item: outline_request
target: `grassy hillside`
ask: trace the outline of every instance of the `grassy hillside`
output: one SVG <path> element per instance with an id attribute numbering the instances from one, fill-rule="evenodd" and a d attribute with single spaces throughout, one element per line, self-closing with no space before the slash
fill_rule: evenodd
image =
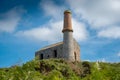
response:
<path id="1" fill-rule="evenodd" d="M 9 68 L 4 68 L 0 69 L 0 80 L 120 80 L 120 63 L 106 63 L 98 62 L 100 63 L 88 62 L 69 62 L 59 59 L 50 59 L 48 60 L 33 60 L 24 64 L 21 66 L 13 66 Z"/>

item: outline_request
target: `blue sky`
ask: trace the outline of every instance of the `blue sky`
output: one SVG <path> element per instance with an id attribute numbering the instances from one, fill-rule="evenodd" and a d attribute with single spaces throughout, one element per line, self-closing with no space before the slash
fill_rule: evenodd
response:
<path id="1" fill-rule="evenodd" d="M 81 60 L 97 61 L 97 60 L 101 61 L 114 62 L 120 62 L 120 15 L 119 17 L 120 11 L 120 0 L 75 0 L 77 1 L 71 0 L 0 0 L 0 67 L 9 67 L 20 63 L 24 63 L 28 61 L 33 59 L 36 51 L 45 46 L 58 42 L 62 41 L 62 31 L 61 33 L 63 26 L 63 14 L 64 10 L 68 9 L 71 10 L 72 14 L 72 23 L 74 31 L 74 38 L 79 42 L 81 51 L 81 57 L 80 55 Z"/>

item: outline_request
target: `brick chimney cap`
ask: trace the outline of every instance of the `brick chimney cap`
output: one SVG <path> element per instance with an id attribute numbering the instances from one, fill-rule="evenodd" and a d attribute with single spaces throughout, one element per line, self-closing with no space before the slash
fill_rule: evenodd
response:
<path id="1" fill-rule="evenodd" d="M 70 13 L 71 15 L 71 11 L 70 10 L 66 10 L 65 9 L 64 14 L 66 13 Z"/>

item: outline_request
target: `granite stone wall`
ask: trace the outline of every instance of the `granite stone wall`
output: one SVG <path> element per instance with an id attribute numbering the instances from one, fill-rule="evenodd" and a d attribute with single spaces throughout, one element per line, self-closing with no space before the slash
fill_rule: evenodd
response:
<path id="1" fill-rule="evenodd" d="M 75 61 L 80 61 L 80 47 L 77 41 L 74 39 L 74 57 Z M 75 60 L 75 56 L 76 54 L 76 58 Z"/>
<path id="2" fill-rule="evenodd" d="M 39 59 L 44 59 L 57 58 L 61 58 L 65 59 L 64 55 L 68 56 L 64 53 L 63 55 L 63 44 L 63 43 L 56 46 L 52 47 L 52 44 L 51 47 L 44 49 L 42 49 L 36 52 L 35 55 L 37 57 L 39 57 Z M 75 39 L 73 41 L 74 44 L 70 46 L 73 46 L 74 47 L 74 51 L 72 55 L 74 55 L 72 57 L 72 61 L 80 61 L 80 47 L 78 43 L 77 43 Z M 55 55 L 55 53 L 56 53 L 56 54 Z M 42 54 L 42 55 L 41 56 L 41 54 Z M 44 57 L 41 57 L 42 56 Z"/>
<path id="3" fill-rule="evenodd" d="M 63 45 L 63 53 L 64 59 L 71 61 L 74 61 L 74 53 L 73 55 L 74 51 L 73 36 L 73 32 L 66 31 L 64 32 Z"/>
<path id="4" fill-rule="evenodd" d="M 62 53 L 62 49 L 63 45 L 62 47 L 63 44 L 60 44 L 60 45 L 46 49 L 38 51 L 35 53 L 37 57 L 38 55 L 39 59 L 42 59 L 41 56 L 42 53 L 43 55 L 43 59 L 47 59 L 52 58 L 62 58 L 63 54 Z"/>

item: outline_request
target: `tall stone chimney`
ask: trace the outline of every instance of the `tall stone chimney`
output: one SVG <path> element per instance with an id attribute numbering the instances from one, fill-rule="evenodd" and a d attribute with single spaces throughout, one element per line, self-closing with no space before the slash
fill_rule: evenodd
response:
<path id="1" fill-rule="evenodd" d="M 69 61 L 74 61 L 74 50 L 73 37 L 73 32 L 71 18 L 71 12 L 69 10 L 65 10 L 67 11 L 64 11 L 64 26 L 62 31 L 63 33 L 63 58 Z"/>

